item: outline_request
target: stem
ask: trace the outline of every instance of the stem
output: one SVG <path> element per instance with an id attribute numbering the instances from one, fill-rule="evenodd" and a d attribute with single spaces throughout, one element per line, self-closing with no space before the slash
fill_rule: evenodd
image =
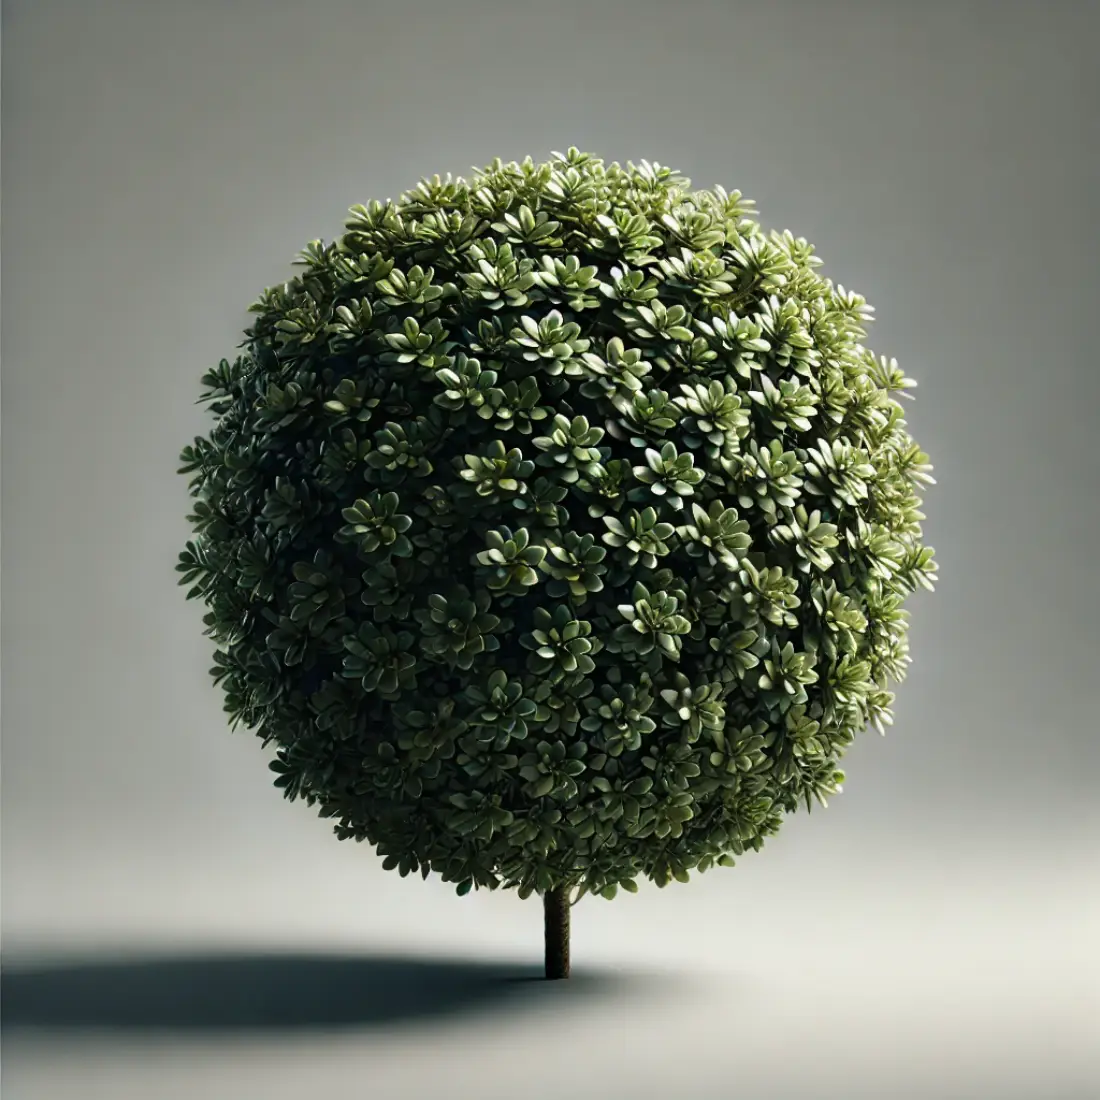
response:
<path id="1" fill-rule="evenodd" d="M 568 979 L 570 972 L 570 955 L 569 951 L 570 919 L 569 888 L 563 886 L 559 886 L 543 894 L 545 947 L 545 976 L 547 980 Z"/>

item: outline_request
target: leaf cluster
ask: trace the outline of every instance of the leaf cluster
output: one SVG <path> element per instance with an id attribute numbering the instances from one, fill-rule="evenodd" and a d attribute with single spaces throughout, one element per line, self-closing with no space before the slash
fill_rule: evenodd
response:
<path id="1" fill-rule="evenodd" d="M 460 889 L 514 887 L 524 896 L 562 885 L 608 897 L 646 877 L 663 885 L 759 848 L 787 814 L 840 790 L 840 759 L 858 731 L 891 722 L 892 690 L 908 667 L 906 596 L 935 580 L 933 551 L 921 543 L 921 491 L 932 480 L 927 457 L 909 436 L 900 401 L 915 383 L 863 344 L 872 312 L 863 297 L 822 276 L 812 245 L 788 232 L 764 232 L 739 191 L 693 190 L 688 179 L 655 163 L 618 165 L 572 149 L 543 163 L 495 161 L 468 178 L 432 177 L 397 199 L 353 207 L 339 240 L 311 242 L 298 257 L 299 274 L 258 297 L 236 361 L 223 360 L 203 378 L 214 426 L 181 453 L 193 500 L 192 535 L 177 565 L 189 596 L 202 601 L 227 715 L 275 746 L 275 785 L 332 819 L 337 837 L 370 842 L 399 873 L 437 873 Z"/>

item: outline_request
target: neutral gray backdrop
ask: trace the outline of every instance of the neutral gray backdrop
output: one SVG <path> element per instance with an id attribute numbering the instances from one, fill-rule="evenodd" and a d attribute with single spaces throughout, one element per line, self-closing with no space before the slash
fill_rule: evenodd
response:
<path id="1" fill-rule="evenodd" d="M 7 0 L 3 7 L 3 911 L 6 964 L 80 955 L 100 971 L 24 974 L 6 1002 L 27 1027 L 5 1027 L 4 1078 L 13 1099 L 287 1097 L 316 1092 L 396 1097 L 690 1096 L 1080 1100 L 1100 1093 L 1100 1012 L 1096 688 L 1100 665 L 1097 310 L 1097 4 L 1087 3 L 454 2 L 447 4 Z M 573 146 L 619 161 L 651 159 L 756 199 L 763 224 L 809 237 L 833 279 L 866 295 L 878 312 L 868 343 L 920 380 L 909 423 L 939 477 L 924 510 L 942 574 L 937 593 L 911 602 L 914 664 L 886 739 L 869 732 L 847 756 L 847 789 L 826 811 L 793 819 L 763 853 L 691 882 L 574 909 L 574 960 L 594 983 L 515 990 L 429 1018 L 445 959 L 539 964 L 542 926 L 537 904 L 497 894 L 456 898 L 449 886 L 386 874 L 369 848 L 339 844 L 309 809 L 278 797 L 257 739 L 227 732 L 197 604 L 185 604 L 172 567 L 188 533 L 178 450 L 209 425 L 196 401 L 201 373 L 234 350 L 258 292 L 290 275 L 293 256 L 310 238 L 338 236 L 348 206 L 400 193 L 425 176 Z M 185 962 L 198 949 L 269 952 L 258 974 Z M 125 971 L 108 960 L 123 950 L 174 955 L 178 969 Z M 315 1003 L 350 995 L 343 1029 L 326 1028 Z M 333 977 L 317 953 L 335 949 L 358 957 Z M 650 976 L 647 984 L 616 988 L 599 968 Z M 388 979 L 377 966 L 392 952 L 407 959 Z M 295 971 L 278 954 L 293 949 L 306 956 Z"/>

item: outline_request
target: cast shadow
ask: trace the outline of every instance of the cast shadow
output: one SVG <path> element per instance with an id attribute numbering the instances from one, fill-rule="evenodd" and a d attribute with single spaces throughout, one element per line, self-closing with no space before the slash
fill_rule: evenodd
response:
<path id="1" fill-rule="evenodd" d="M 14 1030 L 103 1030 L 191 1032 L 258 1031 L 381 1026 L 465 1015 L 473 1012 L 509 1011 L 546 1004 L 550 989 L 568 989 L 568 996 L 611 993 L 622 981 L 613 971 L 575 974 L 566 982 L 544 982 L 541 967 L 473 960 L 384 955 L 228 952 L 133 957 L 109 960 L 91 957 L 75 961 L 6 965 L 0 975 L 0 1026 L 6 1034 Z"/>

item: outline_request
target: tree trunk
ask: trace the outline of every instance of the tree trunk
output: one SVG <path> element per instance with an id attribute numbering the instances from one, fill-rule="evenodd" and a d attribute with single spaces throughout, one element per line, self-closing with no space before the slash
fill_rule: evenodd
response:
<path id="1" fill-rule="evenodd" d="M 570 967 L 569 939 L 570 935 L 570 910 L 569 891 L 567 887 L 559 886 L 543 895 L 545 947 L 545 979 L 550 980 L 565 979 L 569 977 Z"/>

